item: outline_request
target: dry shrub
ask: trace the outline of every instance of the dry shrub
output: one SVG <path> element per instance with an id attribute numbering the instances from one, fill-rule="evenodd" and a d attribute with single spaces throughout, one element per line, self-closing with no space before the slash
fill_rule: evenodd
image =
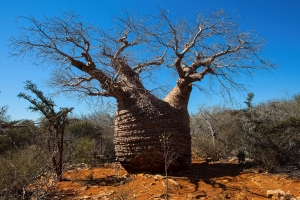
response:
<path id="1" fill-rule="evenodd" d="M 41 149 L 35 146 L 30 146 L 23 149 L 18 149 L 14 151 L 7 152 L 5 156 L 1 156 L 0 159 L 1 164 L 0 167 L 0 192 L 1 190 L 0 198 L 7 199 L 26 199 L 33 195 L 35 196 L 40 195 L 46 195 L 45 190 L 47 190 L 46 183 L 49 181 L 40 182 L 36 182 L 36 184 L 32 184 L 36 180 L 40 178 L 44 173 L 51 171 L 51 168 L 47 159 L 46 153 Z M 29 190 L 29 185 L 31 186 Z"/>
<path id="2" fill-rule="evenodd" d="M 280 122 L 266 122 L 258 124 L 252 136 L 253 142 L 253 151 L 252 155 L 254 159 L 271 172 L 286 171 L 290 170 L 290 166 L 293 166 L 295 170 L 300 170 L 300 118 L 289 118 L 285 120 Z"/>
<path id="3" fill-rule="evenodd" d="M 114 199 L 119 200 L 133 200 L 137 199 L 137 195 L 136 194 L 137 190 L 137 186 L 131 182 L 125 184 L 120 187 L 118 187 L 118 191 L 114 194 Z"/>

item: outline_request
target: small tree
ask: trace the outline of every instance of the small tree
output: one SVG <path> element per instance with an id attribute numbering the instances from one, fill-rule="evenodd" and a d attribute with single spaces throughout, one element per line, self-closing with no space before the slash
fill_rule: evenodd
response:
<path id="1" fill-rule="evenodd" d="M 9 125 L 8 124 L 5 119 L 6 117 L 6 115 L 8 107 L 7 106 L 3 106 L 1 107 L 0 108 L 0 128 L 3 129 L 1 128 L 5 128 Z"/>
<path id="2" fill-rule="evenodd" d="M 229 156 L 236 143 L 237 138 L 234 137 L 235 129 L 235 119 L 232 115 L 231 111 L 227 108 L 222 107 L 218 106 L 210 107 L 206 107 L 202 106 L 196 114 L 191 117 L 191 125 L 193 140 L 193 144 L 194 152 L 199 156 L 209 158 L 207 161 L 211 160 L 209 159 L 217 160 L 224 156 Z"/>
<path id="3" fill-rule="evenodd" d="M 254 116 L 254 107 L 253 103 L 254 93 L 249 93 L 245 102 L 244 102 L 247 106 L 247 107 L 244 111 L 243 109 L 242 123 L 242 129 L 245 134 L 246 138 L 246 143 L 248 147 L 247 149 L 249 158 L 252 158 L 252 151 L 254 150 L 253 143 L 253 138 L 255 125 Z"/>
<path id="4" fill-rule="evenodd" d="M 167 200 L 168 198 L 169 189 L 168 178 L 168 171 L 170 164 L 172 164 L 176 159 L 177 155 L 175 150 L 170 148 L 171 138 L 170 140 L 171 135 L 169 134 L 165 134 L 165 133 L 161 135 L 160 142 L 162 142 L 163 148 L 164 167 L 165 179 L 166 177 L 165 193 L 164 198 Z"/>
<path id="5" fill-rule="evenodd" d="M 19 93 L 18 96 L 19 98 L 23 98 L 29 101 L 33 105 L 28 108 L 35 112 L 39 112 L 43 114 L 49 124 L 48 128 L 49 132 L 54 138 L 48 140 L 48 147 L 51 152 L 53 152 L 52 157 L 52 163 L 55 168 L 56 174 L 59 180 L 63 179 L 62 178 L 63 167 L 64 137 L 65 128 L 68 121 L 67 114 L 73 110 L 73 108 L 61 108 L 57 113 L 55 110 L 55 105 L 52 99 L 45 97 L 42 91 L 38 90 L 37 86 L 30 81 L 26 81 L 25 86 L 25 90 L 28 90 L 36 95 L 37 98 L 33 98 L 25 93 Z M 58 149 L 59 157 L 58 162 L 55 155 Z"/>
<path id="6" fill-rule="evenodd" d="M 0 133 L 1 133 L 3 129 L 8 128 L 14 126 L 20 122 L 22 121 L 18 120 L 14 120 L 12 121 L 11 122 L 9 114 L 8 116 L 7 114 L 8 106 L 4 105 L 6 106 L 1 106 L 0 109 Z"/>

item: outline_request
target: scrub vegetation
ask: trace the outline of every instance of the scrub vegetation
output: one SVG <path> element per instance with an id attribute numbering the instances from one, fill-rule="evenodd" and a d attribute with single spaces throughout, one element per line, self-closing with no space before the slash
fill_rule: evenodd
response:
<path id="1" fill-rule="evenodd" d="M 158 16 L 136 16 L 125 12 L 113 21 L 112 28 L 104 30 L 84 22 L 82 18 L 74 13 L 67 13 L 49 18 L 39 19 L 23 16 L 17 22 L 27 24 L 20 27 L 20 35 L 11 37 L 11 56 L 18 59 L 29 58 L 34 64 L 54 66 L 48 84 L 59 92 L 82 99 L 89 97 L 96 99 L 110 97 L 116 100 L 116 113 L 97 112 L 84 116 L 72 116 L 72 108 L 60 108 L 31 82 L 27 81 L 24 88 L 35 96 L 34 97 L 22 92 L 19 97 L 32 103 L 29 109 L 42 114 L 38 122 L 27 120 L 14 121 L 10 119 L 7 106 L 0 107 L 0 196 L 4 199 L 41 199 L 52 198 L 54 194 L 52 188 L 69 179 L 66 174 L 73 170 L 98 166 L 117 161 L 129 174 L 152 173 L 162 173 L 165 178 L 163 194 L 157 198 L 168 198 L 173 190 L 171 174 L 188 177 L 191 182 L 199 181 L 201 176 L 196 175 L 199 168 L 192 164 L 192 155 L 206 160 L 205 164 L 237 157 L 239 164 L 237 170 L 255 167 L 274 173 L 284 172 L 299 177 L 300 159 L 300 95 L 289 98 L 253 104 L 254 93 L 249 93 L 242 109 L 218 106 L 209 107 L 200 106 L 198 112 L 188 113 L 187 105 L 193 88 L 213 94 L 217 92 L 230 98 L 233 91 L 245 91 L 243 78 L 251 78 L 258 70 L 271 70 L 277 66 L 263 56 L 265 41 L 254 32 L 241 30 L 235 19 L 222 10 L 211 13 L 200 13 L 193 19 L 182 18 L 175 21 L 166 10 L 161 10 Z M 86 190 L 103 183 L 111 185 L 124 184 L 133 180 L 131 175 L 108 175 L 103 179 L 92 172 L 88 176 Z M 176 74 L 172 90 L 165 92 L 164 77 Z M 133 191 L 135 187 L 131 186 L 130 194 L 132 199 L 136 198 Z M 122 199 L 128 199 L 125 192 L 118 196 Z"/>

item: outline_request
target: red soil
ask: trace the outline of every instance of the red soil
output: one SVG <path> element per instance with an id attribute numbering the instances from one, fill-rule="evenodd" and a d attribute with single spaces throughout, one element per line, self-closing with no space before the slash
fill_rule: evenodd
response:
<path id="1" fill-rule="evenodd" d="M 192 162 L 191 170 L 176 174 L 169 174 L 168 189 L 168 195 L 169 199 L 204 199 L 215 200 L 225 199 L 250 200 L 267 199 L 267 190 L 281 189 L 287 193 L 286 198 L 293 196 L 300 197 L 300 180 L 290 178 L 286 175 L 271 174 L 257 170 L 245 170 L 241 165 L 234 162 L 219 162 L 206 164 L 204 161 L 196 160 Z M 128 174 L 119 163 L 114 163 L 95 168 L 77 169 L 66 171 L 63 176 L 63 181 L 56 184 L 52 189 L 51 199 L 122 199 L 126 200 L 135 199 L 158 199 L 164 199 L 166 180 L 164 175 L 143 173 L 145 174 Z"/>

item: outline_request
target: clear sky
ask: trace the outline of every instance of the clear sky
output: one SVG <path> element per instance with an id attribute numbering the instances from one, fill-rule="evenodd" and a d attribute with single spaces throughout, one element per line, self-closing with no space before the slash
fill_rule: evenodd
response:
<path id="1" fill-rule="evenodd" d="M 268 43 L 266 47 L 267 57 L 274 60 L 278 65 L 278 69 L 272 72 L 262 71 L 250 80 L 246 80 L 249 91 L 255 94 L 254 102 L 261 102 L 273 99 L 277 99 L 300 93 L 300 19 L 300 0 L 183 0 L 86 0 L 82 1 L 76 0 L 0 0 L 0 59 L 1 63 L 0 70 L 0 106 L 9 105 L 8 113 L 12 119 L 31 119 L 35 120 L 40 116 L 36 113 L 32 113 L 27 109 L 29 104 L 26 100 L 17 98 L 18 93 L 24 91 L 24 82 L 29 79 L 39 87 L 46 95 L 52 91 L 44 83 L 49 76 L 50 68 L 35 66 L 26 61 L 17 61 L 13 58 L 10 58 L 8 52 L 9 37 L 18 35 L 18 28 L 15 22 L 18 16 L 33 16 L 38 19 L 42 19 L 43 16 L 51 17 L 55 15 L 59 15 L 61 11 L 74 12 L 81 15 L 85 21 L 89 21 L 98 24 L 109 25 L 112 16 L 117 16 L 122 10 L 135 11 L 140 14 L 154 14 L 158 12 L 157 7 L 161 7 L 165 9 L 169 9 L 171 13 L 180 16 L 193 14 L 200 10 L 213 11 L 222 8 L 229 13 L 233 12 L 242 16 L 239 22 L 243 30 L 255 29 L 260 36 L 266 39 Z M 190 112 L 196 112 L 200 104 L 216 105 L 223 101 L 218 95 L 209 97 L 202 94 L 194 88 L 189 105 Z M 79 103 L 60 94 L 53 99 L 59 107 L 75 107 L 74 113 L 79 114 L 87 114 L 92 112 L 96 109 L 90 107 L 84 102 Z M 246 97 L 236 94 L 237 101 L 243 102 Z"/>

